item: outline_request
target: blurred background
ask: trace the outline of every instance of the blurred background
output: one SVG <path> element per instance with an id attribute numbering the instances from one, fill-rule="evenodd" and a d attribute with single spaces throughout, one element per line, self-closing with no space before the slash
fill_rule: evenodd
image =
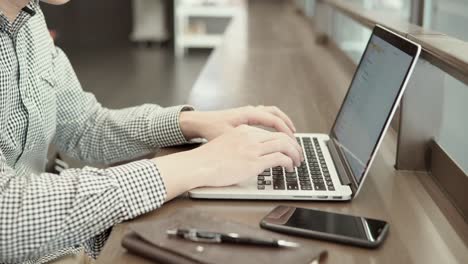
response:
<path id="1" fill-rule="evenodd" d="M 160 0 L 132 0 L 124 1 L 102 0 L 73 0 L 62 6 L 42 4 L 48 25 L 57 45 L 63 49 L 70 58 L 85 90 L 93 92 L 101 103 L 108 107 L 117 108 L 146 103 L 156 103 L 165 106 L 183 103 L 213 47 L 217 46 L 228 23 L 236 11 L 243 7 L 243 1 L 228 1 L 186 0 L 182 1 Z M 189 35 L 196 36 L 185 41 L 180 48 L 190 53 L 179 55 L 180 59 L 175 59 L 174 48 L 176 35 Z M 175 31 L 175 10 L 185 14 L 179 19 L 184 25 Z"/>
<path id="2" fill-rule="evenodd" d="M 222 35 L 230 19 L 241 9 L 246 8 L 245 2 L 236 0 L 130 0 L 124 1 L 102 0 L 73 0 L 62 6 L 42 5 L 49 26 L 56 38 L 56 43 L 69 55 L 85 89 L 94 92 L 100 101 L 108 107 L 120 107 L 149 102 L 157 102 L 164 106 L 183 103 L 186 96 L 207 59 L 211 49 L 220 43 Z M 464 40 L 468 40 L 468 29 L 464 25 L 468 25 L 468 0 L 347 0 L 367 10 L 374 10 L 380 12 L 385 16 L 406 20 L 432 30 L 439 31 Z M 337 14 L 333 26 L 335 30 L 334 40 L 354 61 L 358 61 L 370 34 L 369 30 L 348 17 Z M 314 16 L 316 0 L 296 0 L 295 4 L 304 8 L 306 15 Z M 177 37 L 182 40 L 175 46 Z M 115 96 L 106 96 L 111 91 Z M 129 94 L 127 89 L 132 89 L 133 93 Z"/>
<path id="3" fill-rule="evenodd" d="M 132 0 L 125 1 L 104 0 L 73 0 L 62 6 L 42 5 L 50 29 L 58 45 L 68 54 L 85 90 L 93 92 L 101 103 L 106 107 L 117 108 L 147 103 L 155 103 L 165 106 L 185 103 L 188 95 L 199 74 L 213 49 L 222 42 L 223 33 L 232 18 L 248 10 L 249 1 L 235 0 Z M 468 0 L 345 0 L 337 2 L 347 2 L 360 7 L 363 12 L 370 12 L 388 21 L 399 23 L 405 21 L 468 42 Z M 444 88 L 444 107 L 442 123 L 437 139 L 457 160 L 468 172 L 468 159 L 465 154 L 468 144 L 465 135 L 468 128 L 468 122 L 460 122 L 468 110 L 468 90 L 465 84 L 446 73 Z M 328 15 L 327 30 L 333 43 L 355 64 L 359 61 L 370 34 L 370 30 L 349 17 L 339 12 Z M 317 0 L 273 0 L 280 5 L 284 2 L 291 2 L 300 13 L 311 18 L 311 26 L 314 27 L 313 18 L 321 15 L 327 10 L 317 10 Z M 281 19 L 270 23 L 281 23 Z"/>

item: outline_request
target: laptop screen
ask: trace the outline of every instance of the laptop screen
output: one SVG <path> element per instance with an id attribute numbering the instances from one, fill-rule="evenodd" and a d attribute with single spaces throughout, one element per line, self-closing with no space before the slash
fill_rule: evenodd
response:
<path id="1" fill-rule="evenodd" d="M 414 57 L 391 44 L 373 33 L 365 51 L 341 109 L 337 116 L 332 132 L 355 178 L 357 184 L 359 185 L 371 160 L 372 156 L 391 113 L 412 63 Z"/>

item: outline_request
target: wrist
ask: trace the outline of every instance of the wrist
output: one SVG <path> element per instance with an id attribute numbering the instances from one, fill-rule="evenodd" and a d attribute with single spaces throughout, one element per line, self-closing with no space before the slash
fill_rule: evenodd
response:
<path id="1" fill-rule="evenodd" d="M 202 113 L 194 111 L 186 111 L 180 113 L 179 121 L 181 130 L 186 139 L 189 140 L 196 138 L 202 138 L 203 136 L 201 132 L 202 128 L 203 125 L 201 123 L 202 119 L 201 114 L 202 116 Z"/>
<path id="2" fill-rule="evenodd" d="M 184 167 L 194 168 L 190 164 L 190 157 L 186 156 L 188 152 L 182 152 L 164 156 L 151 159 L 156 165 L 163 181 L 166 189 L 167 195 L 167 200 L 170 200 L 183 193 L 192 189 L 199 187 L 199 181 L 200 179 L 196 176 L 199 174 L 196 169 L 185 170 Z M 182 163 L 186 164 L 182 167 L 180 166 L 181 162 Z"/>

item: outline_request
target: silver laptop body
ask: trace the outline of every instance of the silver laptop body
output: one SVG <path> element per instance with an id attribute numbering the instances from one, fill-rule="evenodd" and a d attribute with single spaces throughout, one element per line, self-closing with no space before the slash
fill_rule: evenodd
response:
<path id="1" fill-rule="evenodd" d="M 275 200 L 350 200 L 359 193 L 374 158 L 396 110 L 420 53 L 420 46 L 380 26 L 376 26 L 373 31 L 336 119 L 330 134 L 296 134 L 296 139 L 303 149 L 305 161 L 290 174 L 280 167 L 268 169 L 261 174 L 240 184 L 226 187 L 217 188 L 207 187 L 195 189 L 189 192 L 189 197 L 204 199 L 240 199 Z"/>

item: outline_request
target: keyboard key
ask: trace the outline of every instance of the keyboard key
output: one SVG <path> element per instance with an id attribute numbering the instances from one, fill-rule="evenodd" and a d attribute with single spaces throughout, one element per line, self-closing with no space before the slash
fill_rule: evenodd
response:
<path id="1" fill-rule="evenodd" d="M 262 180 L 263 181 L 264 180 L 264 176 L 258 176 L 257 178 L 258 180 Z"/>
<path id="2" fill-rule="evenodd" d="M 262 180 L 258 180 L 257 184 L 259 185 L 263 185 L 264 183 L 264 181 Z"/>
<path id="3" fill-rule="evenodd" d="M 273 172 L 283 172 L 283 168 L 281 167 L 275 167 L 271 170 L 273 170 Z"/>
<path id="4" fill-rule="evenodd" d="M 259 190 L 264 190 L 265 188 L 265 186 L 263 185 L 258 185 L 257 188 Z"/>
<path id="5" fill-rule="evenodd" d="M 287 172 L 281 167 L 272 168 L 271 173 L 267 170 L 259 176 L 259 186 L 272 185 L 274 190 L 316 190 L 321 191 L 334 190 L 335 188 L 331 179 L 329 170 L 328 168 L 318 139 L 305 137 L 304 138 L 296 137 L 298 144 L 302 146 L 305 157 L 305 161 L 301 163 L 299 167 L 297 167 L 295 172 Z M 264 179 L 270 176 L 272 176 L 271 181 Z"/>
<path id="6" fill-rule="evenodd" d="M 276 176 L 282 176 L 283 174 L 282 170 L 281 172 L 277 171 L 273 171 L 273 174 L 271 175 Z"/>
<path id="7" fill-rule="evenodd" d="M 267 172 L 263 172 L 258 175 L 260 176 L 270 176 L 271 174 L 271 172 L 269 171 Z"/>
<path id="8" fill-rule="evenodd" d="M 320 191 L 326 191 L 326 189 L 325 185 L 315 185 L 315 190 Z"/>
<path id="9" fill-rule="evenodd" d="M 274 189 L 285 189 L 284 177 L 282 176 L 274 176 L 273 179 L 273 183 Z"/>
<path id="10" fill-rule="evenodd" d="M 275 191 L 276 190 L 284 190 L 285 189 L 285 185 L 273 185 Z"/>

